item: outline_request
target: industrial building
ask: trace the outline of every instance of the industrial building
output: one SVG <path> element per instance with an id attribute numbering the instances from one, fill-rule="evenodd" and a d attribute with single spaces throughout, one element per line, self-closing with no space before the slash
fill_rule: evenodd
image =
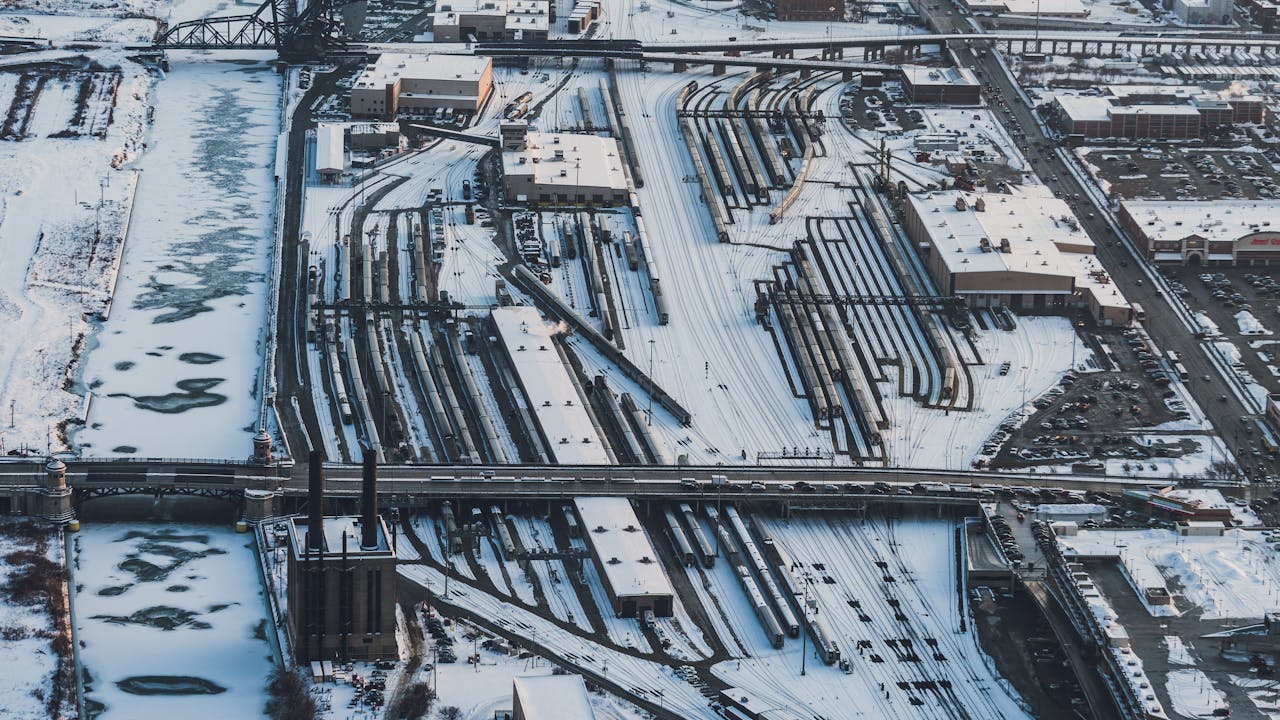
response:
<path id="1" fill-rule="evenodd" d="M 579 674 L 516 677 L 513 681 L 513 700 L 511 720 L 595 720 L 595 715 L 591 706 L 585 683 Z"/>
<path id="2" fill-rule="evenodd" d="M 1210 521 L 1218 523 L 1231 522 L 1233 509 L 1219 490 L 1208 488 L 1176 488 L 1171 486 L 1158 490 L 1126 490 L 1123 494 L 1126 500 L 1145 506 L 1146 511 L 1156 515 L 1167 516 L 1183 521 Z"/>
<path id="3" fill-rule="evenodd" d="M 523 203 L 565 203 L 603 205 L 619 205 L 627 202 L 628 187 L 620 150 L 616 140 L 594 135 L 531 132 L 525 121 L 506 121 L 500 127 L 505 191 L 508 201 Z"/>
<path id="4" fill-rule="evenodd" d="M 775 5 L 777 19 L 784 21 L 813 21 L 836 22 L 843 20 L 845 11 L 844 0 L 776 0 Z"/>
<path id="5" fill-rule="evenodd" d="M 1057 95 L 1051 106 L 1051 112 L 1064 133 L 1085 138 L 1174 139 L 1196 139 L 1209 130 L 1243 124 L 1260 124 L 1264 118 L 1265 104 L 1260 96 L 1223 93 L 1206 93 L 1197 87 L 1141 86 L 1126 88 L 1116 86 L 1109 89 L 1107 96 Z"/>
<path id="6" fill-rule="evenodd" d="M 557 325 L 544 319 L 536 308 L 528 306 L 512 306 L 494 309 L 491 314 L 502 347 L 520 385 L 529 401 L 542 436 L 542 445 L 548 448 L 557 463 L 575 465 L 611 465 L 612 461 L 589 414 L 582 396 L 562 357 L 555 335 L 561 331 Z"/>
<path id="7" fill-rule="evenodd" d="M 1278 20 L 1280 16 L 1280 0 L 1240 0 L 1238 5 L 1248 13 L 1253 21 L 1259 25 L 1264 33 L 1275 33 L 1280 26 Z"/>
<path id="8" fill-rule="evenodd" d="M 1231 17 L 1235 4 L 1232 0 L 1172 0 L 1171 10 L 1185 25 L 1222 25 L 1231 24 Z"/>
<path id="9" fill-rule="evenodd" d="M 319 660 L 366 660 L 397 657 L 395 606 L 396 557 L 390 533 L 377 512 L 376 471 L 372 453 L 365 454 L 362 511 L 360 517 L 327 517 L 323 515 L 324 500 L 322 471 L 323 457 L 313 452 L 309 465 L 309 516 L 288 519 L 287 618 L 296 659 L 301 663 Z"/>
<path id="10" fill-rule="evenodd" d="M 315 173 L 321 180 L 331 182 L 339 178 L 345 170 L 345 147 L 344 128 L 341 124 L 327 123 L 318 123 L 315 132 L 316 147 L 315 154 Z"/>
<path id="11" fill-rule="evenodd" d="M 349 144 L 353 149 L 372 150 L 399 147 L 401 140 L 400 126 L 396 123 L 388 122 L 361 122 L 348 125 Z"/>
<path id="12" fill-rule="evenodd" d="M 981 101 L 981 85 L 974 73 L 969 68 L 944 68 L 904 65 L 901 69 L 904 92 L 910 102 L 918 104 L 978 105 Z"/>
<path id="13" fill-rule="evenodd" d="M 581 523 L 583 538 L 590 549 L 615 613 L 618 617 L 636 617 L 649 610 L 661 618 L 673 615 L 674 591 L 647 533 L 642 526 L 628 497 L 596 497 L 574 497 L 574 505 Z"/>
<path id="14" fill-rule="evenodd" d="M 547 39 L 551 14 L 550 3 L 546 0 L 449 0 L 438 4 L 436 10 L 430 17 L 435 42 L 514 41 L 543 41 Z"/>
<path id="15" fill-rule="evenodd" d="M 384 53 L 372 64 L 366 66 L 357 77 L 349 94 L 352 117 L 384 118 L 394 119 L 401 110 L 413 113 L 440 108 L 473 113 L 481 108 L 492 92 L 492 60 L 481 56 Z"/>
<path id="16" fill-rule="evenodd" d="M 1125 201 L 1121 203 L 1118 218 L 1134 242 L 1146 251 L 1147 258 L 1155 262 L 1194 265 L 1267 266 L 1280 263 L 1280 225 L 1272 229 L 1276 208 L 1274 201 L 1248 200 L 1218 200 L 1198 202 L 1148 201 Z"/>
<path id="17" fill-rule="evenodd" d="M 926 266 L 944 294 L 962 296 L 971 307 L 1007 306 L 1016 310 L 1036 312 L 1064 312 L 1071 308 L 1084 308 L 1101 325 L 1125 325 L 1131 321 L 1131 307 L 1094 254 L 1094 246 L 1067 204 L 1042 187 L 1034 186 L 1017 195 L 952 190 L 907 196 L 906 227 L 911 239 L 924 250 Z"/>
<path id="18" fill-rule="evenodd" d="M 566 22 L 567 31 L 571 34 L 578 35 L 585 33 L 594 25 L 600 14 L 600 0 L 577 0 Z"/>
<path id="19" fill-rule="evenodd" d="M 1007 14 L 1061 18 L 1086 18 L 1090 13 L 1081 0 L 964 0 L 967 8 L 974 13 Z"/>

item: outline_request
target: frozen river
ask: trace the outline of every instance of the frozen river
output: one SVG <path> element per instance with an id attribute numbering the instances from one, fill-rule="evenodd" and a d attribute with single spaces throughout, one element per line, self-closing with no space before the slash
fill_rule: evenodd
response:
<path id="1" fill-rule="evenodd" d="M 72 573 L 75 619 L 86 681 L 86 707 L 90 718 L 129 720 L 136 718 L 180 718 L 190 720 L 262 717 L 266 684 L 273 665 L 269 623 L 249 534 L 237 534 L 227 526 L 146 522 L 89 522 L 73 538 Z"/>
<path id="2" fill-rule="evenodd" d="M 263 334 L 267 310 L 275 190 L 274 162 L 280 117 L 281 80 L 265 61 L 176 56 L 169 74 L 156 84 L 153 125 L 148 138 L 122 269 L 111 315 L 88 354 L 82 379 L 94 396 L 87 423 L 74 439 L 85 455 L 237 458 L 249 455 L 251 434 L 258 412 Z"/>

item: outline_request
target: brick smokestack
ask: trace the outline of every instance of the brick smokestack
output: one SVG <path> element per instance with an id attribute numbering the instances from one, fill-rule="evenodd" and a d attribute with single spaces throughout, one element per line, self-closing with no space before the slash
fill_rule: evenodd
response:
<path id="1" fill-rule="evenodd" d="M 362 529 L 361 546 L 363 550 L 376 550 L 379 544 L 377 494 L 377 474 L 376 453 L 370 448 L 365 447 L 363 451 L 362 514 Z"/>
<path id="2" fill-rule="evenodd" d="M 314 551 L 322 551 L 324 547 L 323 536 L 323 507 L 324 503 L 323 470 L 323 453 L 319 451 L 312 451 L 309 456 L 308 463 L 309 490 L 308 495 L 309 516 L 308 525 L 308 547 Z"/>

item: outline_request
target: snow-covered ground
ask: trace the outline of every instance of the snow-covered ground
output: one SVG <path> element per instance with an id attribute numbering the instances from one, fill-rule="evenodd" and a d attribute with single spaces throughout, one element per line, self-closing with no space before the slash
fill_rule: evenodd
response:
<path id="1" fill-rule="evenodd" d="M 1075 536 L 1058 538 L 1063 547 L 1087 556 L 1118 557 L 1132 583 L 1138 587 L 1140 599 L 1142 587 L 1166 587 L 1176 595 L 1182 595 L 1192 606 L 1202 609 L 1202 619 L 1261 619 L 1264 613 L 1280 604 L 1280 568 L 1276 566 L 1277 550 L 1260 531 L 1231 529 L 1223 537 L 1181 536 L 1170 530 L 1082 530 Z M 1167 614 L 1164 606 L 1150 606 L 1160 614 Z"/>
<path id="2" fill-rule="evenodd" d="M 75 589 L 75 619 L 86 678 L 86 704 L 102 709 L 102 720 L 161 717 L 197 720 L 261 716 L 267 677 L 273 666 L 270 626 L 250 536 L 223 526 L 132 522 L 88 524 L 73 539 L 72 582 Z"/>
<path id="3" fill-rule="evenodd" d="M 45 526 L 36 526 L 6 518 L 0 525 L 0 637 L 0 668 L 0 715 L 9 720 L 44 720 L 50 716 L 49 705 L 50 692 L 58 660 L 50 644 L 55 632 L 55 619 L 50 616 L 47 606 L 39 596 L 28 601 L 13 598 L 8 590 L 18 574 L 28 572 L 31 568 L 21 553 L 36 550 L 33 539 L 44 535 L 46 557 L 60 565 L 64 564 L 62 534 Z M 74 703 L 74 688 L 66 688 L 72 701 Z"/>
<path id="4" fill-rule="evenodd" d="M 993 329 L 975 332 L 975 344 L 986 364 L 971 368 L 974 388 L 974 409 L 969 412 L 945 412 L 924 407 L 910 398 L 885 395 L 885 410 L 894 423 L 894 437 L 887 441 L 889 465 L 931 468 L 967 468 L 990 436 L 1011 413 L 1023 409 L 1032 412 L 1028 404 L 1055 385 L 1068 369 L 1087 370 L 1091 354 L 1072 329 L 1069 319 L 1054 317 L 1020 317 L 1012 333 Z M 1009 373 L 1002 377 L 997 370 L 1006 361 L 1010 363 Z"/>
<path id="5" fill-rule="evenodd" d="M 152 79 L 146 69 L 113 53 L 102 53 L 94 58 L 109 68 L 102 72 L 66 73 L 48 78 L 34 105 L 19 115 L 30 118 L 24 131 L 12 129 L 19 138 L 0 141 L 0 223 L 0 339 L 0 398 L 15 422 L 0 424 L 0 452 L 29 447 L 42 452 L 48 444 L 61 449 L 60 422 L 83 418 L 84 399 L 66 383 L 87 334 L 93 332 L 87 317 L 106 309 L 120 254 L 120 232 L 129 212 L 136 176 L 126 165 L 141 151 Z M 20 88 L 31 90 L 39 73 L 0 73 L 0 107 L 8 109 Z M 81 83 L 92 83 L 96 89 L 81 113 L 76 99 Z M 119 83 L 113 100 L 108 88 Z"/>
<path id="6" fill-rule="evenodd" d="M 113 311 L 89 353 L 83 380 L 94 395 L 87 426 L 74 437 L 85 454 L 228 458 L 247 457 L 250 437 L 258 418 L 275 188 L 273 173 L 281 96 L 280 79 L 264 61 L 175 58 L 170 74 L 157 85 L 154 122 L 144 158 Z"/>

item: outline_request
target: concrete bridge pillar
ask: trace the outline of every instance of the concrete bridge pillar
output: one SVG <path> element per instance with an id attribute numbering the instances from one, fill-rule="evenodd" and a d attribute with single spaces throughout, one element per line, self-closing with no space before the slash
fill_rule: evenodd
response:
<path id="1" fill-rule="evenodd" d="M 805 80 L 810 79 L 812 73 L 811 68 L 805 67 L 800 69 L 800 79 Z"/>
<path id="2" fill-rule="evenodd" d="M 672 73 L 683 73 L 687 71 L 688 67 L 687 63 L 683 61 L 673 62 L 672 69 Z"/>
<path id="3" fill-rule="evenodd" d="M 741 57 L 741 51 L 737 50 L 731 50 L 724 53 L 728 57 Z"/>
<path id="4" fill-rule="evenodd" d="M 251 524 L 259 524 L 264 521 L 279 515 L 277 504 L 278 492 L 271 490 L 265 490 L 249 489 L 244 492 L 243 519 Z"/>
<path id="5" fill-rule="evenodd" d="M 768 66 L 757 66 L 757 72 L 761 75 L 764 80 L 768 80 L 772 75 L 772 68 Z"/>
<path id="6" fill-rule="evenodd" d="M 712 63 L 712 72 L 713 76 L 723 76 L 726 72 L 726 65 L 723 63 Z"/>
<path id="7" fill-rule="evenodd" d="M 842 81 L 846 83 L 852 82 L 855 73 L 851 70 L 843 70 L 842 73 Z"/>

